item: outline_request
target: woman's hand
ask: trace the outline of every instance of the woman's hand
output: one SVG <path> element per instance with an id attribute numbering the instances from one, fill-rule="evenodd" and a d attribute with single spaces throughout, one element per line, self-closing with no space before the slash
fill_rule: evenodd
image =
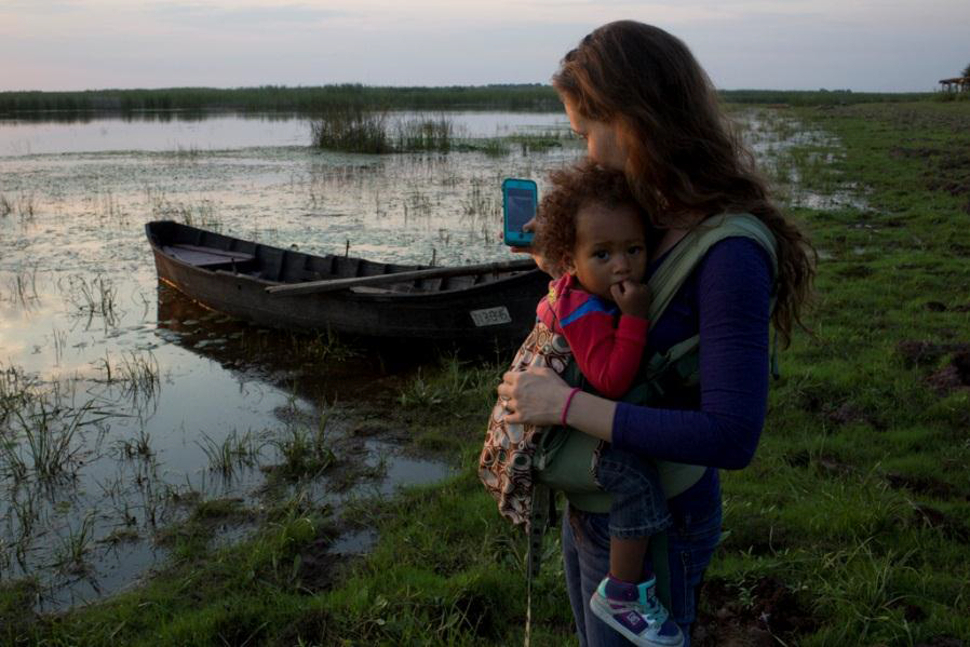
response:
<path id="1" fill-rule="evenodd" d="M 508 413 L 504 419 L 510 423 L 525 423 L 537 425 L 559 425 L 563 408 L 571 389 L 554 370 L 542 367 L 530 367 L 522 372 L 506 372 L 503 376 L 503 381 L 497 388 L 499 397 L 504 401 Z"/>

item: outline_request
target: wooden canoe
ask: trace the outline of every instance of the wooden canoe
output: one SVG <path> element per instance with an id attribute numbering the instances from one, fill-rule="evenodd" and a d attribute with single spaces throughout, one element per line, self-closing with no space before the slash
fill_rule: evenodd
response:
<path id="1" fill-rule="evenodd" d="M 547 290 L 549 278 L 529 260 L 479 266 L 448 268 L 381 263 L 343 255 L 318 256 L 248 241 L 170 221 L 153 221 L 145 226 L 154 257 L 158 278 L 208 308 L 270 327 L 308 331 L 329 329 L 339 333 L 372 338 L 458 342 L 514 344 L 522 340 L 534 324 L 536 303 Z M 387 278 L 401 273 L 400 282 Z"/>

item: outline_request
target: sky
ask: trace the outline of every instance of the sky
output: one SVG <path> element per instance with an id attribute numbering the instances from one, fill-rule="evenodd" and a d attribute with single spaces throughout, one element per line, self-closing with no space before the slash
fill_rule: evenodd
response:
<path id="1" fill-rule="evenodd" d="M 855 91 L 932 91 L 940 79 L 958 75 L 970 62 L 970 0 L 660 0 L 652 2 L 561 0 L 0 0 L 0 90 L 77 90 L 113 88 L 232 87 L 267 85 L 308 86 L 347 82 L 371 85 L 480 85 L 494 83 L 548 83 L 562 56 L 593 28 L 616 19 L 634 19 L 660 26 L 685 41 L 720 89 L 849 89 Z"/>

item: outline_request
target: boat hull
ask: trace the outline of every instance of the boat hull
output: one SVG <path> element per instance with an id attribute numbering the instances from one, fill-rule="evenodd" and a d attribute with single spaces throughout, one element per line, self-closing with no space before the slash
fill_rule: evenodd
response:
<path id="1" fill-rule="evenodd" d="M 478 284 L 450 289 L 416 289 L 406 292 L 384 289 L 362 288 L 304 295 L 268 294 L 264 288 L 292 282 L 268 280 L 234 268 L 199 267 L 176 257 L 166 251 L 166 240 L 161 228 L 150 222 L 146 228 L 152 247 L 158 277 L 190 298 L 209 308 L 267 327 L 306 331 L 331 330 L 338 333 L 372 338 L 506 344 L 521 341 L 534 324 L 536 303 L 547 290 L 548 276 L 538 270 L 514 272 Z M 287 262 L 307 267 L 325 266 L 333 263 L 332 257 L 318 257 L 209 233 L 210 237 L 217 236 L 218 247 L 225 249 L 226 239 L 234 250 L 247 254 L 262 263 L 278 255 Z M 415 266 L 383 266 L 403 271 Z M 165 223 L 170 234 L 175 223 Z M 318 272 L 306 279 L 319 277 Z M 183 237 L 168 240 L 187 240 Z"/>

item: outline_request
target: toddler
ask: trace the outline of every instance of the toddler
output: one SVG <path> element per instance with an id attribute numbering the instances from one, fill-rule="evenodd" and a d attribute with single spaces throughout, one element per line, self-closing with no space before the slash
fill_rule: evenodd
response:
<path id="1" fill-rule="evenodd" d="M 552 175 L 553 189 L 542 201 L 537 220 L 535 246 L 562 275 L 550 283 L 550 291 L 537 308 L 538 319 L 554 333 L 563 336 L 586 382 L 607 399 L 619 399 L 630 389 L 639 369 L 648 330 L 647 316 L 651 301 L 648 287 L 642 283 L 647 267 L 645 215 L 630 193 L 624 175 L 587 164 Z M 638 646 L 667 647 L 682 645 L 683 636 L 655 595 L 655 577 L 643 568 L 650 537 L 671 525 L 665 497 L 653 464 L 602 442 L 593 464 L 596 483 L 613 496 L 610 512 L 610 571 L 590 600 L 591 611 Z"/>

